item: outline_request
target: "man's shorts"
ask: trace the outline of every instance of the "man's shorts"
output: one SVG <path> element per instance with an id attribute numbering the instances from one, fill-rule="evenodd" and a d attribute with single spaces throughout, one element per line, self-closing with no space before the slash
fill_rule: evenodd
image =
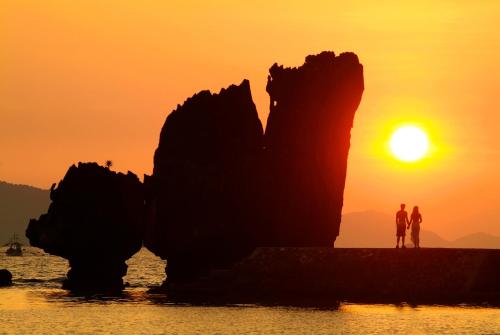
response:
<path id="1" fill-rule="evenodd" d="M 397 224 L 397 232 L 396 236 L 405 236 L 406 234 L 406 224 Z"/>

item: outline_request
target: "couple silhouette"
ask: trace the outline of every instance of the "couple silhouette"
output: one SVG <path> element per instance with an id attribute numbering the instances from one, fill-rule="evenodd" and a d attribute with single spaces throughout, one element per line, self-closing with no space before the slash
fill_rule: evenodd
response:
<path id="1" fill-rule="evenodd" d="M 396 248 L 400 248 L 399 247 L 400 238 L 402 241 L 402 248 L 406 248 L 405 243 L 406 230 L 411 228 L 411 239 L 413 243 L 415 248 L 420 248 L 419 242 L 420 224 L 422 221 L 422 217 L 419 211 L 418 206 L 414 206 L 412 213 L 409 221 L 407 212 L 405 210 L 406 205 L 401 203 L 400 209 L 396 214 L 396 231 L 397 241 Z"/>

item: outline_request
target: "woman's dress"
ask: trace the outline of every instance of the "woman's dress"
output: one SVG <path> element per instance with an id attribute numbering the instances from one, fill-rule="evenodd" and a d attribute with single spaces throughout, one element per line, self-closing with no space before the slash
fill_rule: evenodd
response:
<path id="1" fill-rule="evenodd" d="M 420 223 L 422 221 L 421 216 L 420 214 L 416 215 L 412 215 L 411 218 L 411 239 L 414 244 L 419 244 Z"/>

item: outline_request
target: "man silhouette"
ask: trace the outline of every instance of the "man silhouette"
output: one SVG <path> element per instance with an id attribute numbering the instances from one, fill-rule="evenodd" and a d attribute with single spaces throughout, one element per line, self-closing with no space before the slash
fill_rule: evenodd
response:
<path id="1" fill-rule="evenodd" d="M 400 207 L 401 208 L 396 214 L 396 227 L 397 231 L 396 233 L 397 239 L 397 243 L 396 248 L 399 248 L 399 243 L 401 237 L 402 243 L 402 248 L 406 248 L 405 243 L 406 225 L 409 224 L 408 215 L 406 211 L 404 210 L 405 208 L 405 204 L 401 204 Z"/>

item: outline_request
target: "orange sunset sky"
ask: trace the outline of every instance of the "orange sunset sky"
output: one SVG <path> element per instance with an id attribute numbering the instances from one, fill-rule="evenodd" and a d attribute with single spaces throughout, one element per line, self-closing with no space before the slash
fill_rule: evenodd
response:
<path id="1" fill-rule="evenodd" d="M 79 161 L 113 161 L 115 170 L 130 170 L 141 176 L 152 172 L 153 153 L 158 143 L 160 130 L 168 113 L 190 96 L 203 88 L 215 91 L 246 78 L 250 80 L 254 100 L 264 126 L 268 115 L 268 96 L 265 90 L 268 68 L 275 62 L 290 66 L 301 65 L 306 55 L 326 50 L 356 52 L 364 66 L 365 92 L 356 116 L 352 136 L 343 213 L 371 209 L 392 214 L 401 202 L 420 205 L 424 221 L 422 226 L 450 239 L 479 230 L 500 236 L 500 127 L 500 1 L 345 1 L 135 1 L 119 0 L 54 1 L 0 0 L 0 180 L 46 188 L 62 178 L 69 165 Z M 429 135 L 431 150 L 423 160 L 413 163 L 400 163 L 388 152 L 387 145 L 392 131 L 401 124 L 420 125 Z"/>

